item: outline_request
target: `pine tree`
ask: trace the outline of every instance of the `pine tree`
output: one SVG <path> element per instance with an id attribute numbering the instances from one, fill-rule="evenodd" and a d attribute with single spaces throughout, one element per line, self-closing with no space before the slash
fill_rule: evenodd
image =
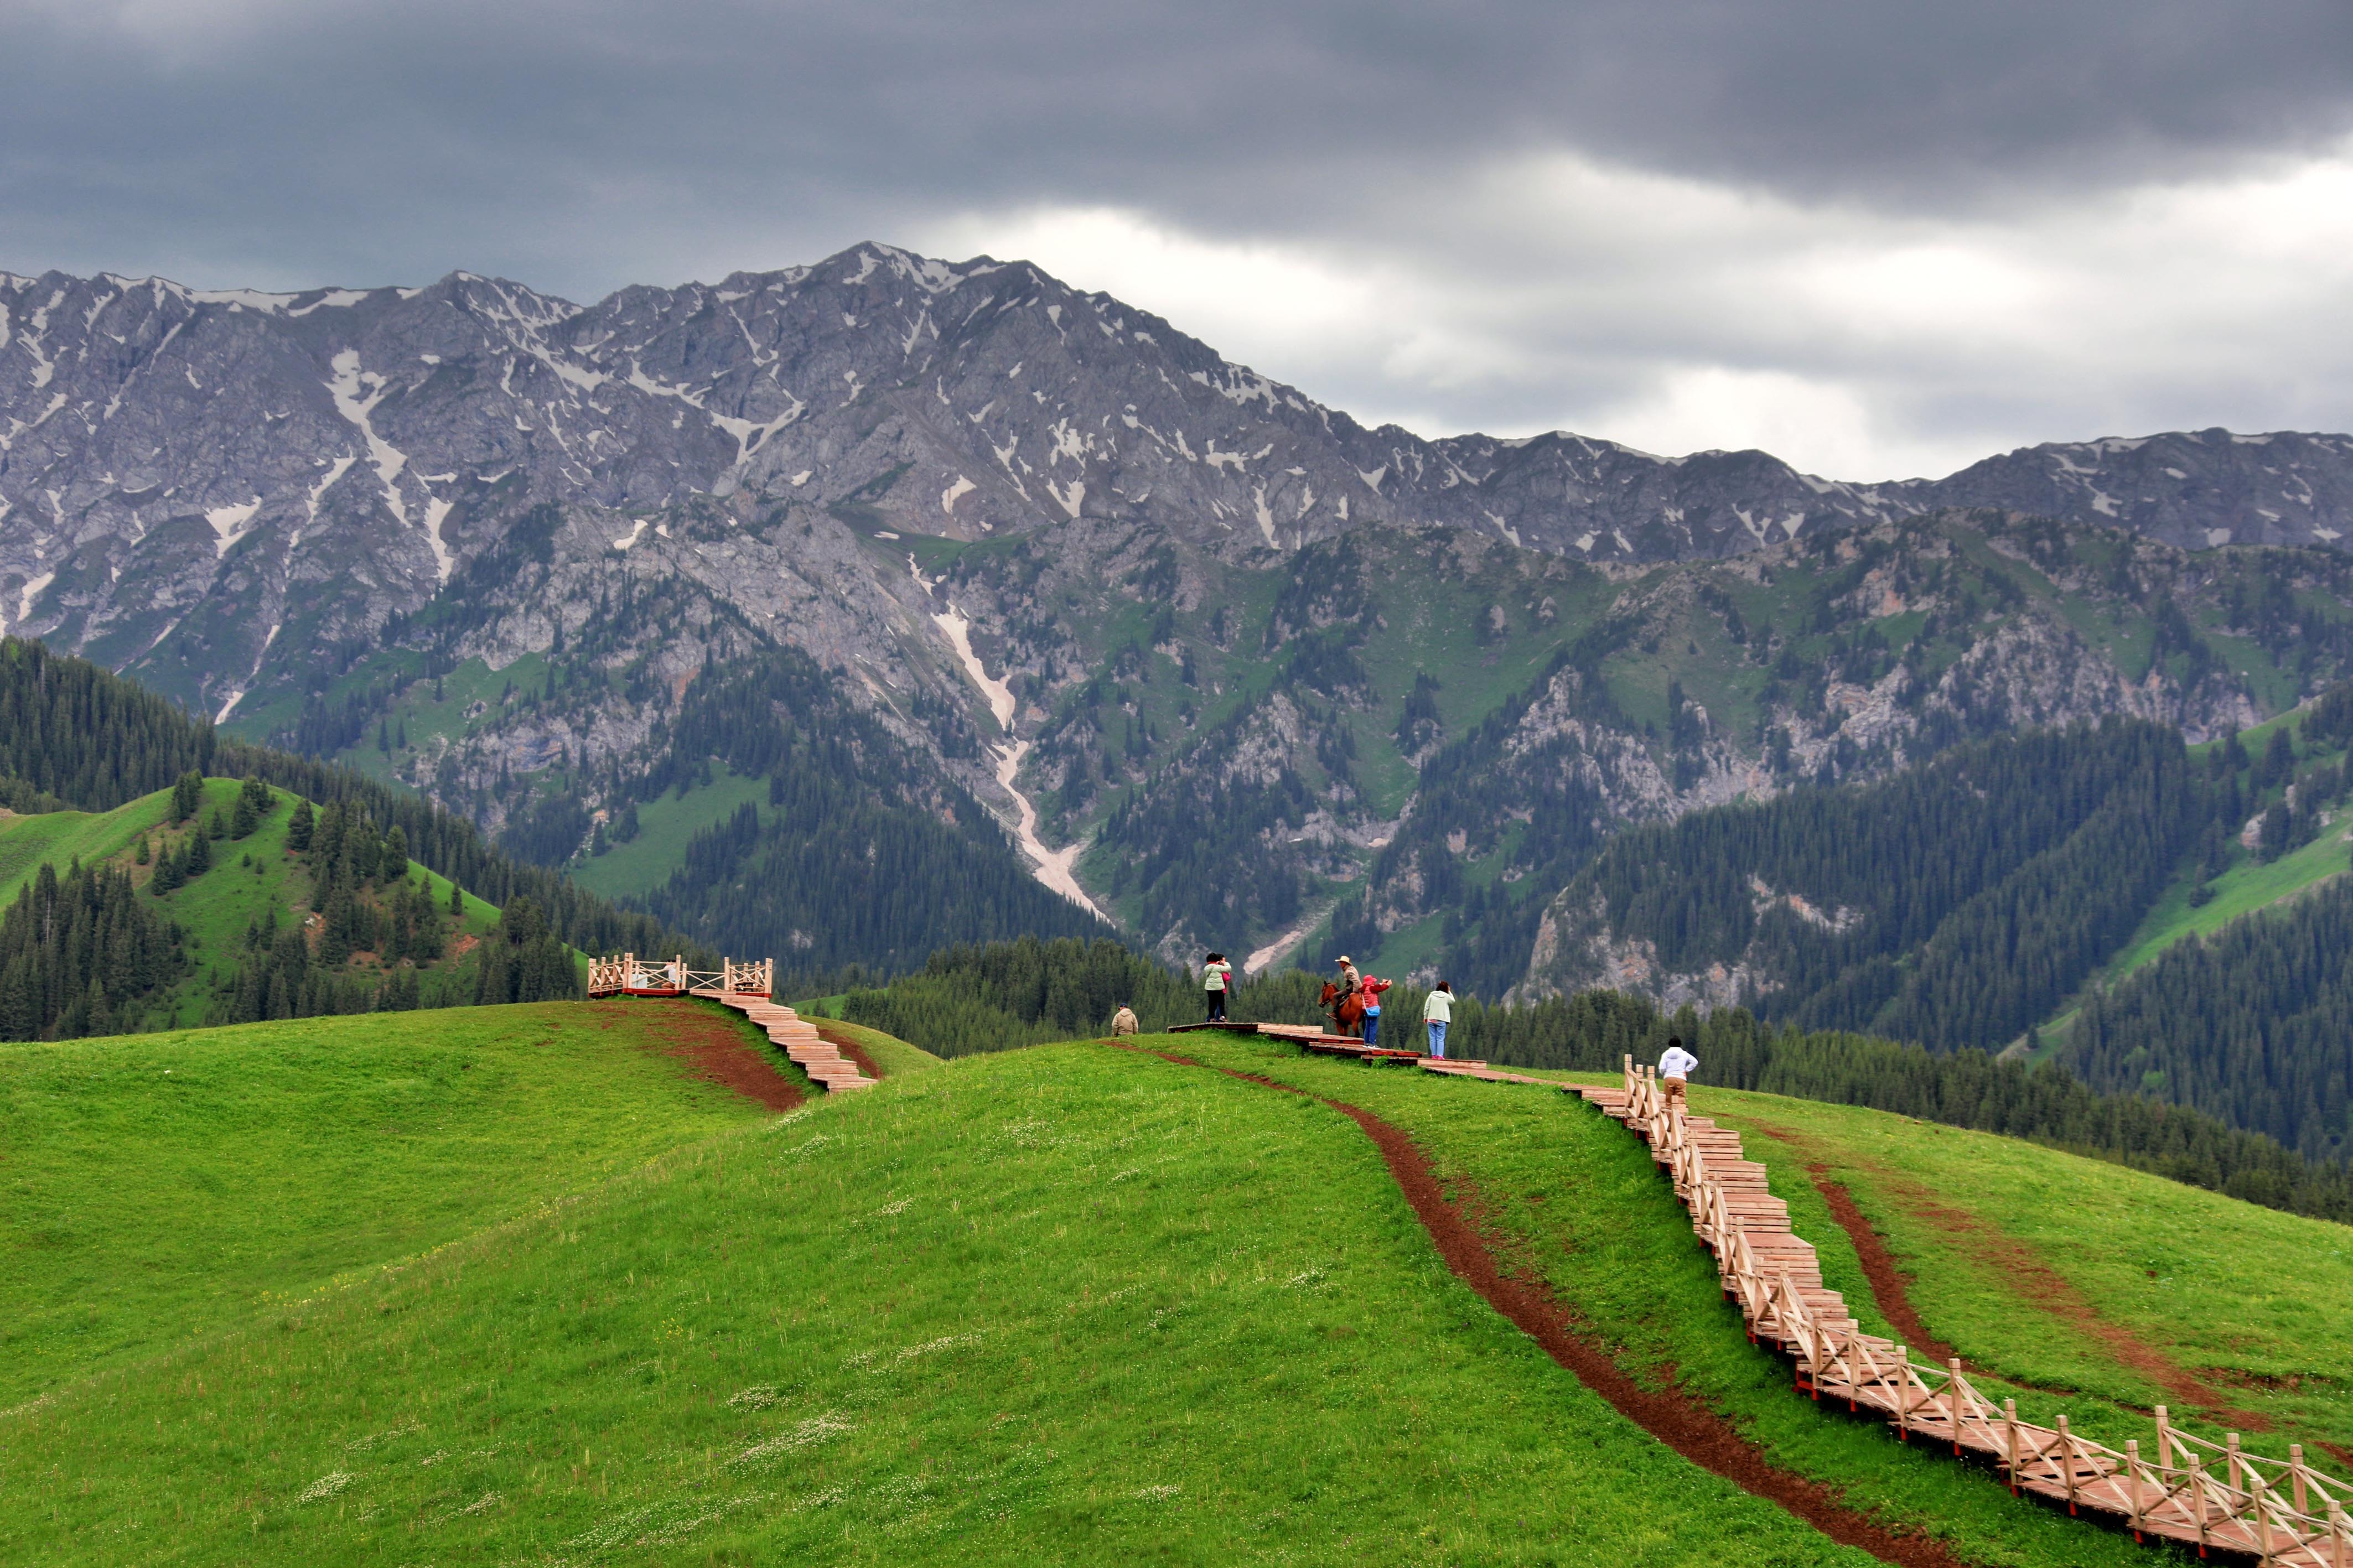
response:
<path id="1" fill-rule="evenodd" d="M 389 882 L 405 879 L 408 871 L 406 838 L 402 827 L 396 823 L 385 835 L 377 874 L 381 881 Z"/>
<path id="2" fill-rule="evenodd" d="M 175 825 L 185 821 L 199 809 L 203 795 L 203 774 L 192 770 L 181 774 L 174 784 L 173 805 L 173 819 Z"/>
<path id="3" fill-rule="evenodd" d="M 316 824 L 316 815 L 311 802 L 305 797 L 298 801 L 290 818 L 287 836 L 288 848 L 296 853 L 305 853 L 311 849 Z"/>

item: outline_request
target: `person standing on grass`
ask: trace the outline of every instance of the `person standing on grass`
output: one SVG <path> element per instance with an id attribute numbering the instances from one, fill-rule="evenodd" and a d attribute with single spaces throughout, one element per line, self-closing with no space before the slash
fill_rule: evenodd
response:
<path id="1" fill-rule="evenodd" d="M 1669 1103 L 1678 1105 L 1684 1103 L 1688 1074 L 1699 1065 L 1696 1057 L 1685 1049 L 1680 1037 L 1671 1037 L 1658 1065 L 1664 1097 Z"/>
<path id="2" fill-rule="evenodd" d="M 1426 998 L 1423 1016 L 1428 1033 L 1429 1053 L 1434 1059 L 1444 1059 L 1446 1037 L 1454 998 L 1449 982 L 1440 979 Z"/>
<path id="3" fill-rule="evenodd" d="M 1202 973 L 1207 1000 L 1207 1022 L 1224 1021 L 1227 1016 L 1226 1005 L 1231 966 L 1221 952 L 1212 952 L 1207 955 Z"/>
<path id="4" fill-rule="evenodd" d="M 1128 1004 L 1122 1003 L 1113 1016 L 1112 1021 L 1112 1033 L 1114 1037 L 1133 1036 L 1139 1032 L 1140 1021 Z"/>

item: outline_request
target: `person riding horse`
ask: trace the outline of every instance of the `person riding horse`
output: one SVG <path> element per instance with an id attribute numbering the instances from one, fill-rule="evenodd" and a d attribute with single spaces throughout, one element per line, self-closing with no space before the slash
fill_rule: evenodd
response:
<path id="1" fill-rule="evenodd" d="M 1344 954 L 1335 961 L 1341 974 L 1336 981 L 1324 983 L 1320 997 L 1320 1006 L 1333 1022 L 1335 1033 L 1353 1037 L 1359 1037 L 1367 1005 L 1366 983 L 1349 957 Z"/>

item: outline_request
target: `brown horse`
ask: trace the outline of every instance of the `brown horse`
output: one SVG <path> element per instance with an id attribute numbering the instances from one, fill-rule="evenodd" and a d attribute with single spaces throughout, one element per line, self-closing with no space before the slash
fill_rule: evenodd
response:
<path id="1" fill-rule="evenodd" d="M 1324 981 L 1319 999 L 1319 1005 L 1326 1016 L 1332 1020 L 1335 1033 L 1353 1037 L 1359 1036 L 1366 1005 L 1362 992 L 1353 989 L 1345 992 L 1333 982 Z"/>

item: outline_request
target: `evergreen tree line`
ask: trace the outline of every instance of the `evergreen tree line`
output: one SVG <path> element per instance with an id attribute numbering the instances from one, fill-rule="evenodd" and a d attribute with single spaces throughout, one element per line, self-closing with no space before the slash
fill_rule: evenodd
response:
<path id="1" fill-rule="evenodd" d="M 168 786 L 191 771 L 202 776 L 254 777 L 311 800 L 364 809 L 375 823 L 402 829 L 409 855 L 491 903 L 503 906 L 525 895 L 533 900 L 553 931 L 585 952 L 689 952 L 700 964 L 716 956 L 669 932 L 648 914 L 617 910 L 554 871 L 517 863 L 486 846 L 473 825 L 417 797 L 338 766 L 220 736 L 206 721 L 86 660 L 53 654 L 35 641 L 0 638 L 0 775 L 84 810 L 102 811 Z"/>
<path id="2" fill-rule="evenodd" d="M 2064 1059 L 2094 1088 L 2157 1096 L 2270 1135 L 2310 1158 L 2344 1161 L 2353 1148 L 2353 881 L 2339 876 L 2281 910 L 2244 916 L 2205 938 L 2180 941 L 2083 1008 L 2066 1042 Z"/>
<path id="3" fill-rule="evenodd" d="M 1457 1000 L 1449 1036 L 1450 1054 L 1514 1067 L 1616 1073 L 1627 1056 L 1654 1063 L 1671 1033 L 1680 1035 L 1701 1059 L 1700 1082 L 1872 1109 L 2029 1140 L 2116 1163 L 2273 1207 L 2353 1223 L 2353 1177 L 2343 1163 L 2307 1158 L 2263 1133 L 2241 1130 L 2199 1110 L 2094 1089 L 2052 1063 L 2035 1068 L 1969 1047 L 1947 1054 L 1853 1033 L 1773 1026 L 1743 1007 L 1669 1015 L 1641 996 L 1599 989 L 1525 1005 L 1492 1005 L 1467 995 Z M 917 973 L 845 995 L 842 1016 L 947 1057 L 1108 1033 L 1111 1014 L 1123 1001 L 1134 1007 L 1146 1033 L 1202 1017 L 1202 994 L 1194 973 L 1169 970 L 1115 942 L 1026 940 L 942 951 Z M 1314 1024 L 1323 975 L 1293 969 L 1239 984 L 1229 1006 L 1236 1020 Z M 1384 1039 L 1419 1044 L 1424 991 L 1399 984 L 1384 995 Z"/>
<path id="4" fill-rule="evenodd" d="M 1099 933 L 1108 928 L 1032 878 L 1001 827 L 973 797 L 923 766 L 874 719 L 849 709 L 806 657 L 780 650 L 725 672 L 709 668 L 689 687 L 664 753 L 633 786 L 642 800 L 692 787 L 714 762 L 769 781 L 765 809 L 748 803 L 693 837 L 672 877 L 643 900 L 655 918 L 728 952 L 775 957 L 781 984 L 789 976 L 813 977 L 854 963 L 884 973 L 912 971 L 940 948 L 1029 931 L 1049 937 Z"/>
<path id="5" fill-rule="evenodd" d="M 1207 1008 L 1198 979 L 1191 971 L 1173 971 L 1114 940 L 1042 939 L 1028 935 L 1015 941 L 961 945 L 934 952 L 923 968 L 880 987 L 852 988 L 844 996 L 842 1017 L 882 1030 L 945 1058 L 1109 1033 L 1111 1016 L 1123 1003 L 1134 1008 L 1146 1033 L 1201 1019 Z M 1236 985 L 1229 1009 L 1235 1018 L 1313 1023 L 1314 985 L 1310 977 L 1298 971 Z"/>
<path id="6" fill-rule="evenodd" d="M 1770 802 L 1717 807 L 1613 838 L 1563 897 L 1571 910 L 1599 905 L 1610 932 L 1655 943 L 1663 967 L 1685 972 L 1746 961 L 1759 977 L 1752 1003 L 1766 1015 L 1810 1028 L 1857 1029 L 1911 1037 L 1939 1049 L 2001 1044 L 2045 1016 L 2127 936 L 2202 833 L 2243 808 L 2239 777 L 2219 762 L 2193 770 L 2178 733 L 2150 722 L 2114 718 L 2098 724 L 2003 736 L 1958 747 L 1921 768 L 1868 786 L 1801 787 Z"/>
<path id="7" fill-rule="evenodd" d="M 180 979 L 187 968 L 177 928 L 135 897 L 130 872 L 109 864 L 85 868 L 76 861 L 61 879 L 53 865 L 44 862 L 0 921 L 0 1039 L 62 1039 L 124 1032 L 137 1028 L 146 1006 Z"/>

